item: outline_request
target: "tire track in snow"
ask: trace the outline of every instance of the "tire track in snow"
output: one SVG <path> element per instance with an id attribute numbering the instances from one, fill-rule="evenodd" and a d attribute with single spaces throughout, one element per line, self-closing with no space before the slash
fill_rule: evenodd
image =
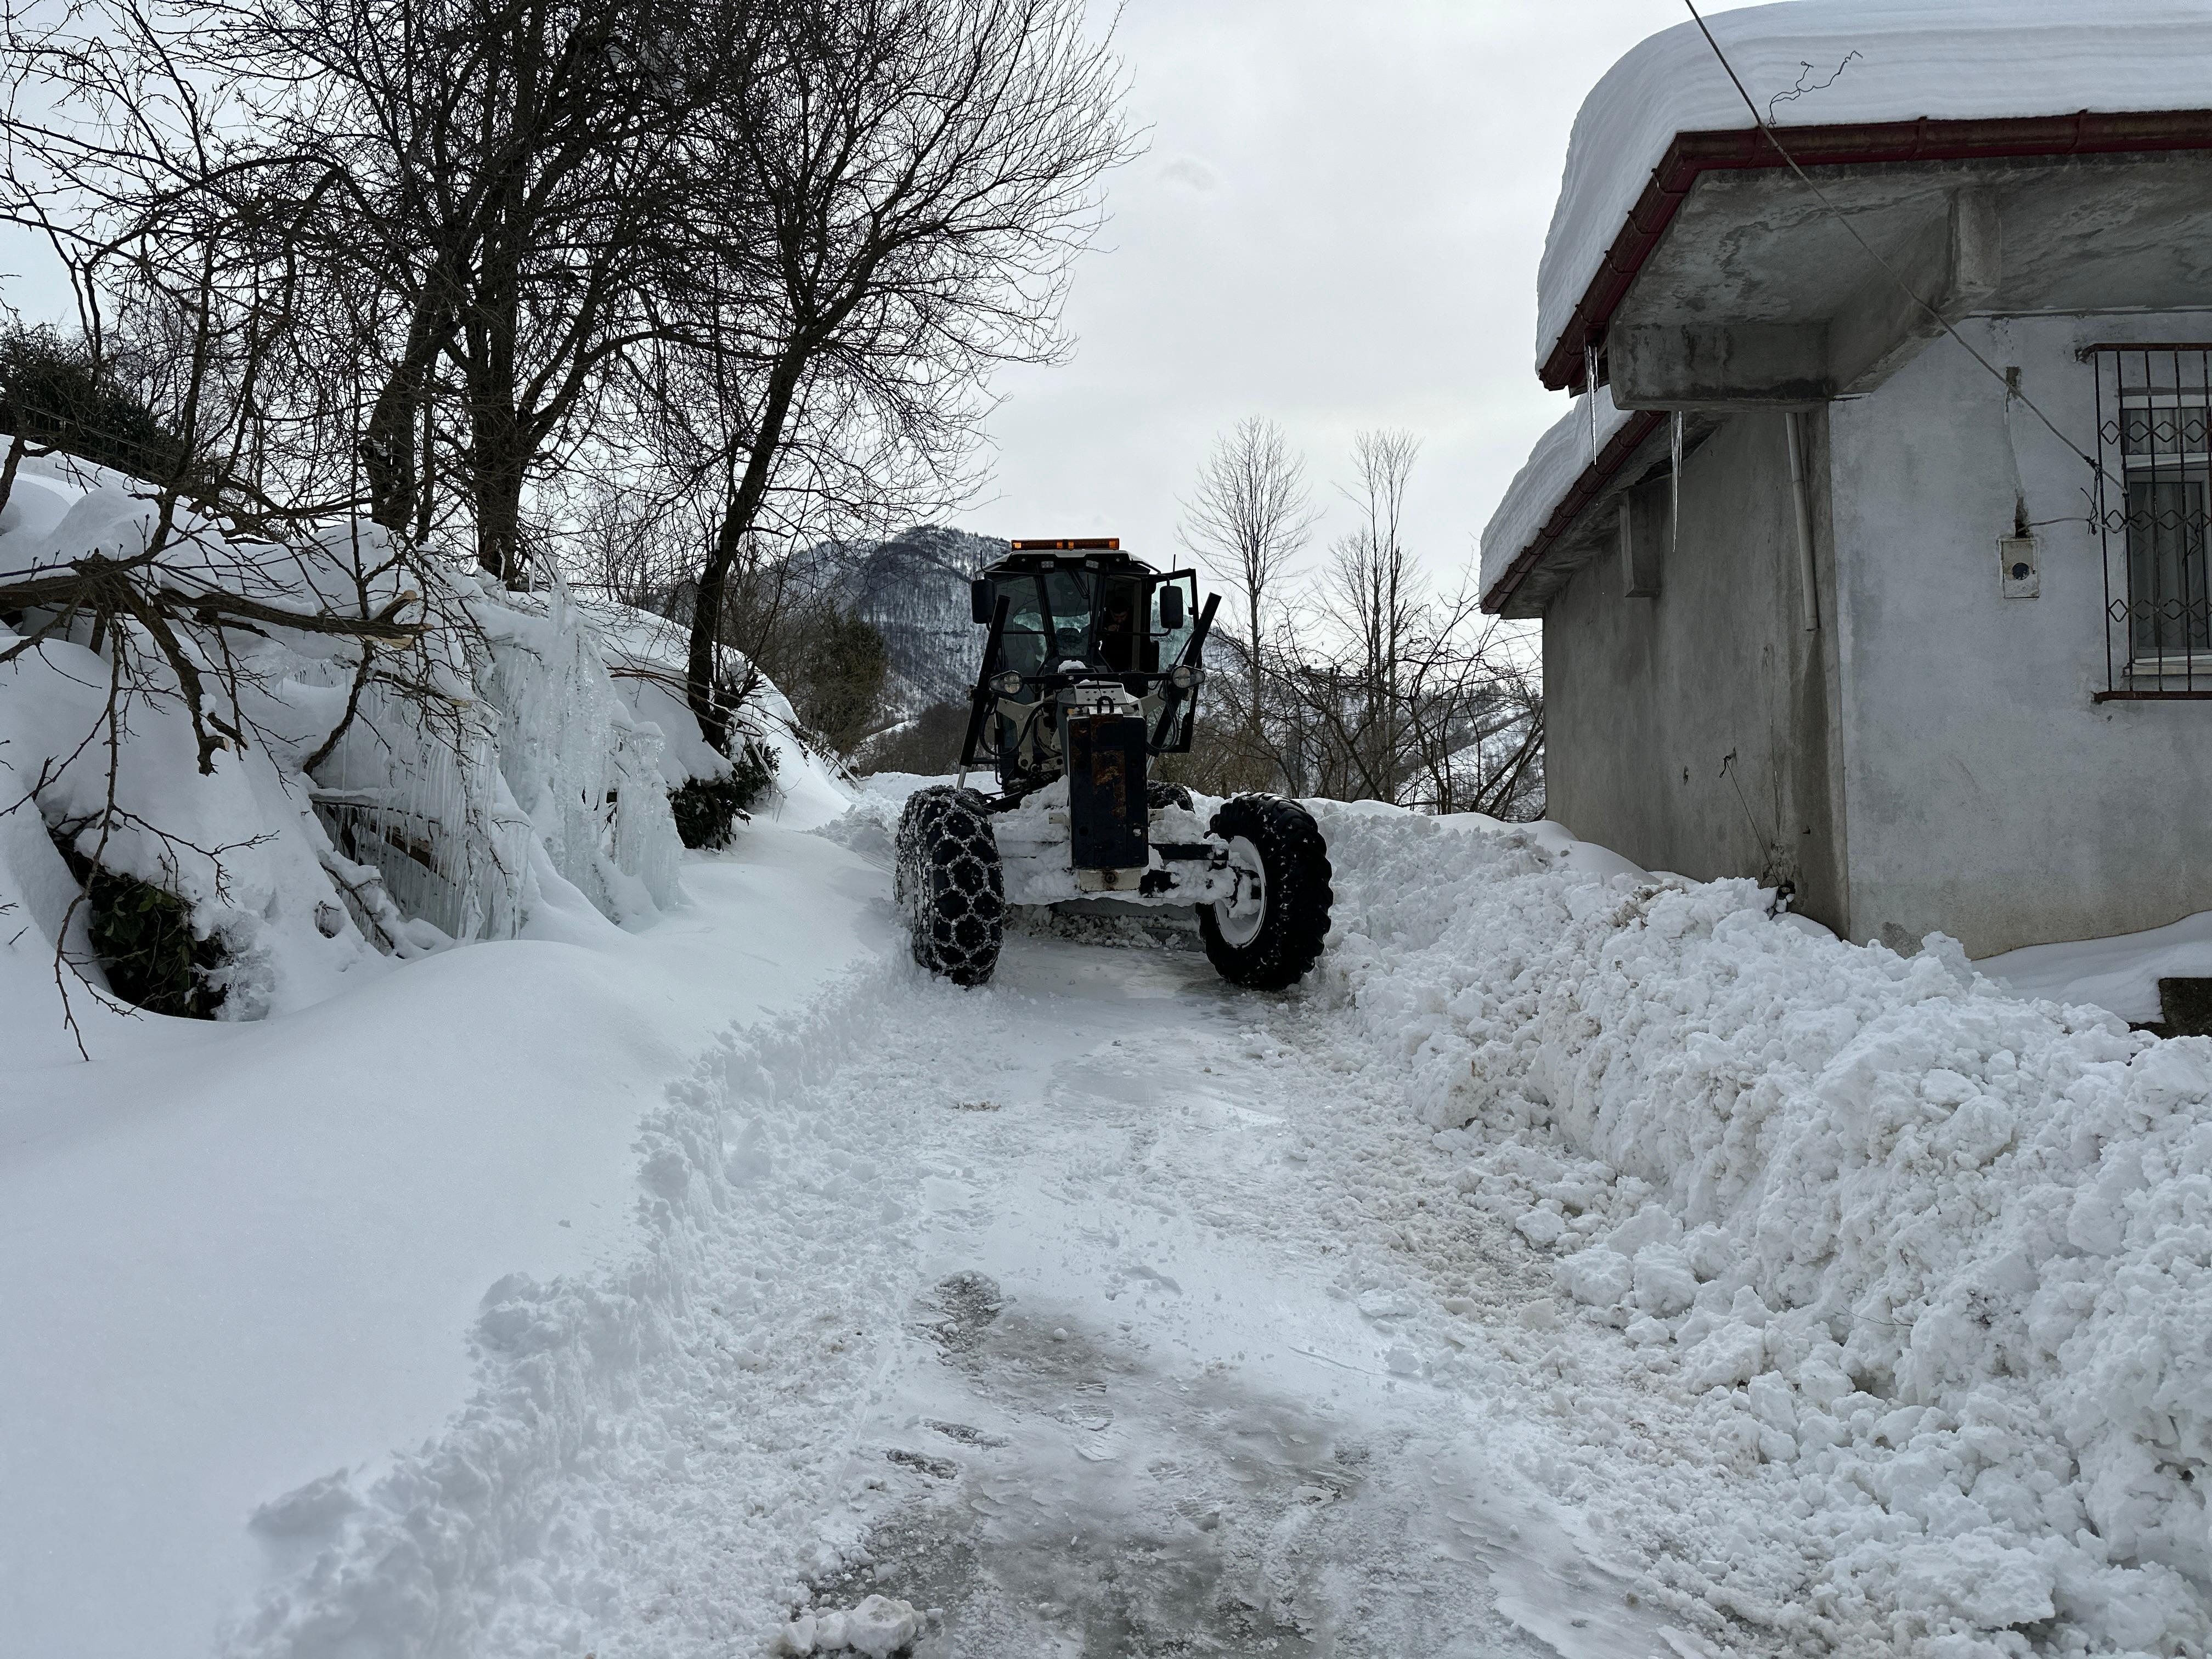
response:
<path id="1" fill-rule="evenodd" d="M 1654 1607 L 1601 1565 L 1573 1513 L 1547 1499 L 1515 1465 L 1545 1443 L 1470 1385 L 1492 1365 L 1469 1314 L 1501 1314 L 1549 1294 L 1549 1267 L 1458 1194 L 1407 1194 L 1408 1148 L 1388 1145 L 1389 1082 L 1329 1043 L 1329 1019 L 1304 1000 L 1255 998 L 1223 988 L 1199 958 L 1017 939 L 994 986 L 975 994 L 924 985 L 884 1040 L 917 1054 L 935 1044 L 948 1078 L 927 1153 L 928 1224 L 915 1243 L 927 1285 L 970 1286 L 957 1343 L 944 1342 L 945 1291 L 924 1289 L 915 1306 L 916 1340 L 850 1471 L 854 1489 L 825 1521 L 843 1539 L 847 1566 L 818 1582 L 817 1607 L 886 1593 L 945 1614 L 922 1653 L 1544 1653 L 1630 1654 L 1701 1650 L 1686 1630 L 1670 1649 Z M 972 1317 L 979 1283 L 996 1311 Z"/>
<path id="2" fill-rule="evenodd" d="M 477 1335 L 484 1381 L 477 1401 L 432 1445 L 295 1498 L 276 1553 L 289 1576 L 231 1645 L 250 1655 L 763 1654 L 789 1614 L 879 1591 L 945 1610 L 922 1651 L 944 1655 L 1704 1653 L 1700 1637 L 1743 1634 L 1697 1601 L 1613 1563 L 1629 1529 L 1601 1538 L 1581 1510 L 1605 1491 L 1580 1440 L 1594 1400 L 1621 1418 L 1633 1354 L 1607 1330 L 1536 1331 L 1516 1322 L 1549 1304 L 1549 1264 L 1439 1180 L 1448 1167 L 1404 1116 L 1389 1066 L 1340 1044 L 1334 1017 L 1311 1002 L 1231 992 L 1194 957 L 1015 939 L 994 986 L 962 993 L 896 963 L 861 975 L 803 1018 L 726 1041 L 640 1139 L 645 1249 L 636 1259 L 574 1281 L 495 1286 Z"/>

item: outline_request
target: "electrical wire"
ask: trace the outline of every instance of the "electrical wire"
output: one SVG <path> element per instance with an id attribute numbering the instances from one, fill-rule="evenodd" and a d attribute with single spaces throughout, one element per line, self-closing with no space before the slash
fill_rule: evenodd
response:
<path id="1" fill-rule="evenodd" d="M 2102 476 L 2099 462 L 2059 428 L 2016 385 L 2015 381 L 1990 363 L 1938 310 L 1913 289 L 1887 261 L 1881 256 L 1798 163 L 1763 116 L 1692 1 L 1684 0 L 1686 8 L 1759 130 L 1796 176 L 1905 296 L 1929 317 L 1982 368 L 2007 389 L 2008 397 L 2020 400 L 2063 444 L 2096 474 Z"/>

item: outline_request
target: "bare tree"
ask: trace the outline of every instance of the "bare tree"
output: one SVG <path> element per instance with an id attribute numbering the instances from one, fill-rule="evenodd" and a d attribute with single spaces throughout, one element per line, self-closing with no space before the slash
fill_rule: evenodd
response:
<path id="1" fill-rule="evenodd" d="M 1313 580 L 1267 612 L 1250 598 L 1281 590 L 1281 568 L 1254 558 L 1255 585 L 1242 582 L 1244 566 L 1224 560 L 1255 641 L 1231 631 L 1216 648 L 1228 660 L 1208 684 L 1216 714 L 1177 774 L 1212 791 L 1285 786 L 1299 793 L 1379 799 L 1437 812 L 1479 811 L 1505 817 L 1541 810 L 1542 694 L 1534 664 L 1515 626 L 1483 617 L 1471 585 L 1443 599 L 1432 597 L 1404 538 L 1406 497 L 1419 444 L 1409 433 L 1385 431 L 1359 434 L 1347 497 L 1358 518 Z M 1247 422 L 1217 448 L 1201 477 L 1215 497 L 1243 506 L 1245 527 L 1264 519 L 1250 504 L 1298 501 L 1297 489 L 1282 487 L 1281 453 L 1261 422 Z M 1240 545 L 1218 530 L 1241 520 L 1214 511 L 1209 550 Z M 1248 533 L 1242 546 L 1258 549 L 1263 538 Z"/>
<path id="2" fill-rule="evenodd" d="M 720 247 L 755 247 L 759 282 L 715 336 L 755 371 L 726 388 L 724 510 L 696 583 L 688 668 L 690 706 L 711 737 L 725 720 L 715 703 L 716 651 L 728 575 L 760 521 L 796 431 L 869 429 L 933 467 L 949 467 L 971 441 L 985 375 L 1000 362 L 1051 360 L 1064 348 L 1057 325 L 1070 262 L 1099 223 L 1098 177 L 1129 152 L 1120 119 L 1118 68 L 1104 46 L 1089 37 L 1081 0 L 792 0 L 765 19 L 751 82 L 694 125 L 693 172 L 724 181 L 721 194 L 703 201 L 696 222 Z"/>
<path id="3" fill-rule="evenodd" d="M 374 517 L 397 533 L 422 535 L 441 448 L 471 520 L 478 563 L 504 581 L 518 581 L 526 565 L 524 499 L 622 353 L 656 328 L 647 298 L 683 210 L 676 145 L 707 58 L 728 73 L 726 10 L 688 10 L 656 0 L 612 9 L 568 0 L 193 0 L 197 64 L 246 88 L 257 137 L 246 160 L 303 197 L 295 216 L 313 231 L 307 250 L 339 285 L 366 286 L 374 295 L 377 376 L 362 437 Z"/>
<path id="4" fill-rule="evenodd" d="M 1222 580 L 1231 584 L 1243 612 L 1243 724 L 1247 752 L 1255 760 L 1266 752 L 1264 659 L 1267 602 L 1319 517 L 1306 487 L 1304 462 L 1291 451 L 1279 426 L 1261 416 L 1249 416 L 1216 441 L 1203 465 L 1178 531 L 1179 539 Z"/>
<path id="5" fill-rule="evenodd" d="M 1395 801 L 1401 778 L 1401 653 L 1414 627 L 1423 586 L 1402 538 L 1405 495 L 1419 445 L 1411 434 L 1398 430 L 1362 431 L 1354 441 L 1354 482 L 1342 490 L 1360 516 L 1355 530 L 1335 543 L 1316 599 L 1325 624 L 1349 642 L 1349 662 L 1340 660 L 1323 678 L 1331 695 L 1307 699 L 1310 708 L 1327 717 L 1356 776 L 1359 793 Z M 1335 694 L 1338 686 L 1350 688 L 1350 698 Z"/>
<path id="6" fill-rule="evenodd" d="M 1397 653 L 1400 802 L 1439 813 L 1475 811 L 1501 817 L 1527 815 L 1524 809 L 1542 800 L 1543 695 L 1536 668 L 1517 625 L 1483 615 L 1471 582 L 1449 601 L 1422 606 Z"/>

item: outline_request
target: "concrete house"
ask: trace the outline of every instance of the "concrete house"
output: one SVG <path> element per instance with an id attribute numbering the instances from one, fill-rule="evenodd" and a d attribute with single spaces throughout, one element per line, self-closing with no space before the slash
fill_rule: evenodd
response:
<path id="1" fill-rule="evenodd" d="M 1485 608 L 1542 622 L 1552 817 L 1649 867 L 1790 884 L 1796 908 L 1850 939 L 1909 948 L 1932 928 L 1958 936 L 1972 955 L 2152 928 L 2212 908 L 2212 592 L 2206 561 L 2212 393 L 2212 8 L 1839 4 L 1808 0 L 1711 19 L 1721 51 L 1774 127 L 1762 133 L 1710 43 L 1690 24 L 1644 43 L 1601 82 L 1578 118 L 1540 280 L 1539 374 L 1578 401 L 1537 447 L 1482 538 Z"/>

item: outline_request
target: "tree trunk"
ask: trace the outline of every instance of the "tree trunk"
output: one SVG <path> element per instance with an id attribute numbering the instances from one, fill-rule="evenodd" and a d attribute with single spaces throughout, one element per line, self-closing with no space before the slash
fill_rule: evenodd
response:
<path id="1" fill-rule="evenodd" d="M 727 503 L 713 545 L 701 570 L 695 596 L 687 663 L 686 698 L 704 736 L 720 753 L 728 754 L 730 712 L 718 705 L 714 696 L 716 655 L 729 574 L 763 504 L 806 356 L 802 344 L 787 342 L 771 372 L 757 431 L 743 472 Z"/>
<path id="2" fill-rule="evenodd" d="M 520 504 L 527 448 L 520 422 L 509 400 L 488 389 L 475 400 L 471 420 L 478 562 L 482 568 L 511 588 L 520 586 L 525 578 L 520 521 Z"/>
<path id="3" fill-rule="evenodd" d="M 426 404 L 429 370 L 450 325 L 426 296 L 417 303 L 400 360 L 375 399 L 362 441 L 362 453 L 371 497 L 371 519 L 397 537 L 408 535 L 416 514 L 422 483 L 416 469 L 416 447 L 419 422 Z"/>

